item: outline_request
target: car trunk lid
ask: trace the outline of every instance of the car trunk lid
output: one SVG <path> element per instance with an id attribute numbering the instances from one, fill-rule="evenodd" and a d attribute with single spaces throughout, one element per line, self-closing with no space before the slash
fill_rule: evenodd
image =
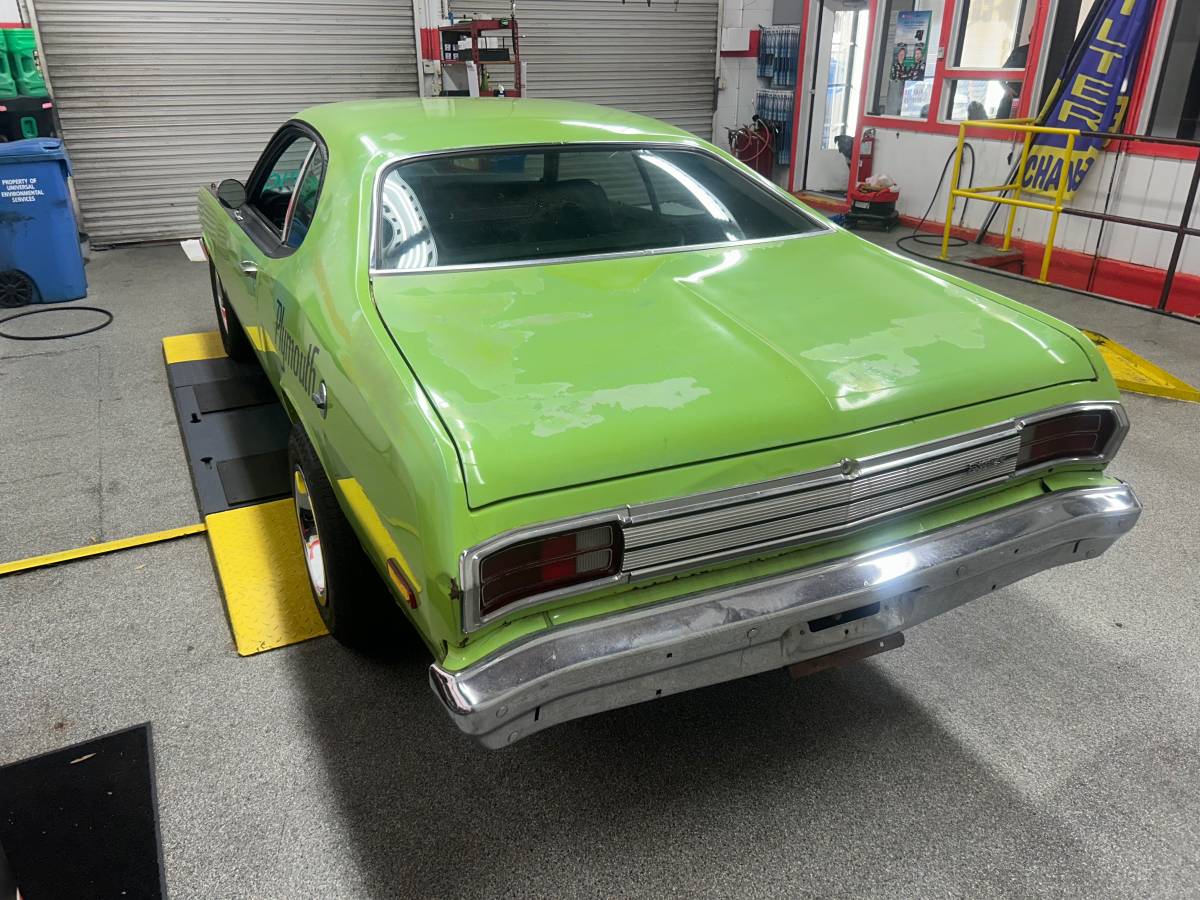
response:
<path id="1" fill-rule="evenodd" d="M 519 496 L 859 432 L 922 416 L 1096 375 L 1085 353 L 1066 333 L 1003 303 L 995 302 L 840 232 L 782 241 L 614 259 L 375 277 L 375 302 L 391 334 L 432 401 L 459 453 L 470 503 L 474 508 Z"/>

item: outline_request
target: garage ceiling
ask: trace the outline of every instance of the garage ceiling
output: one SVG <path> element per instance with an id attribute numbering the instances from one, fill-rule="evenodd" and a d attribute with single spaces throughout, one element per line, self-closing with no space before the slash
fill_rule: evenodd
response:
<path id="1" fill-rule="evenodd" d="M 64 134 L 72 160 L 84 228 L 98 245 L 198 235 L 194 201 L 199 187 L 225 177 L 245 179 L 269 137 L 289 116 L 314 103 L 365 97 L 417 95 L 418 70 L 411 3 L 399 0 L 36 0 L 34 6 Z"/>

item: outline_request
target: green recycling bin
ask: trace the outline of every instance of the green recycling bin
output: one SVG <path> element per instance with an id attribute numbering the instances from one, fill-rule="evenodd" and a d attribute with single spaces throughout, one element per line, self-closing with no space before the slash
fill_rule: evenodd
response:
<path id="1" fill-rule="evenodd" d="M 18 93 L 25 96 L 40 97 L 48 96 L 46 84 L 37 62 L 36 41 L 32 28 L 6 29 L 4 35 L 13 77 L 15 81 Z"/>

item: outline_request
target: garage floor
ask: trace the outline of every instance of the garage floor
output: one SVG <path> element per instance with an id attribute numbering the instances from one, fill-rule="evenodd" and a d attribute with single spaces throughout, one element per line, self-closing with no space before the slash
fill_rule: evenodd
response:
<path id="1" fill-rule="evenodd" d="M 379 660 L 356 657 L 327 638 L 245 659 L 235 654 L 203 536 L 0 580 L 0 764 L 147 720 L 153 723 L 167 881 L 173 897 L 815 896 L 1011 897 L 1194 896 L 1200 879 L 1200 503 L 1200 406 L 1129 395 L 1132 433 L 1112 471 L 1134 483 L 1147 509 L 1139 527 L 1102 560 L 1025 581 L 913 630 L 903 650 L 793 684 L 782 674 L 770 674 L 568 724 L 499 752 L 483 751 L 458 733 L 428 693 L 424 659 Z M 197 516 L 164 375 L 159 338 L 213 327 L 206 272 L 174 245 L 98 253 L 90 265 L 91 302 L 116 312 L 116 324 L 92 336 L 55 343 L 0 344 L 0 561 L 191 523 Z M 1200 327 L 991 276 L 980 281 L 1124 343 L 1192 383 L 1200 383 Z"/>

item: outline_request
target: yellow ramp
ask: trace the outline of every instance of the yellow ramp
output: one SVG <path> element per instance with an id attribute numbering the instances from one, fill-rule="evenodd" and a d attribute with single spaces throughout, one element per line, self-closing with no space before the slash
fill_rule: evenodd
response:
<path id="1" fill-rule="evenodd" d="M 220 358 L 226 356 L 218 331 L 205 332 L 166 337 L 162 341 L 164 356 L 167 364 Z"/>
<path id="2" fill-rule="evenodd" d="M 1096 345 L 1120 389 L 1166 398 L 1195 402 L 1200 402 L 1200 391 L 1120 344 L 1098 333 L 1084 330 L 1084 334 Z"/>
<path id="3" fill-rule="evenodd" d="M 213 556 L 221 583 L 238 653 L 247 656 L 328 634 L 313 601 L 297 534 L 293 501 L 289 498 L 212 514 L 206 520 Z"/>

